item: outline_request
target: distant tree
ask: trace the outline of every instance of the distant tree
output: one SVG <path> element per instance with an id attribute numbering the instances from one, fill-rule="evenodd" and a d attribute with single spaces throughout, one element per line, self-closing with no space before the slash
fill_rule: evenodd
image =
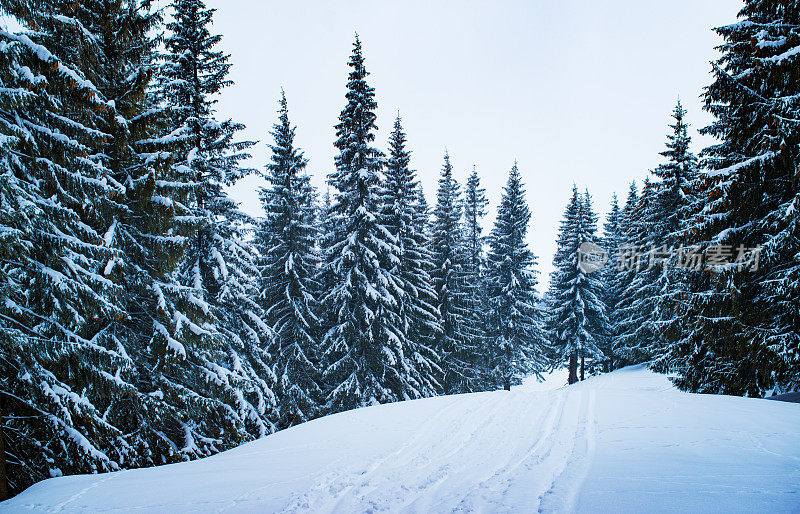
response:
<path id="1" fill-rule="evenodd" d="M 602 273 L 581 266 L 581 244 L 598 244 L 595 237 L 596 217 L 592 210 L 588 193 L 582 198 L 574 185 L 572 197 L 566 208 L 557 241 L 557 249 L 553 263 L 555 269 L 551 275 L 548 303 L 550 307 L 547 326 L 551 343 L 561 348 L 561 358 L 568 361 L 570 385 L 578 381 L 578 369 L 580 361 L 581 380 L 584 378 L 585 358 L 600 360 L 604 358 L 601 348 L 607 333 L 608 322 L 605 311 Z"/>
<path id="2" fill-rule="evenodd" d="M 440 178 L 432 230 L 433 269 L 432 274 L 434 286 L 436 292 L 439 321 L 442 329 L 438 337 L 436 348 L 442 358 L 445 392 L 452 393 L 467 392 L 480 389 L 479 378 L 471 364 L 475 349 L 474 342 L 470 341 L 467 329 L 466 290 L 463 278 L 464 263 L 463 238 L 461 227 L 462 205 L 459 186 L 454 177 L 449 155 L 445 153 L 443 166 Z"/>
<path id="3" fill-rule="evenodd" d="M 545 350 L 547 342 L 542 329 L 535 288 L 537 281 L 534 269 L 535 257 L 529 250 L 525 239 L 531 215 L 525 199 L 524 189 L 516 162 L 509 173 L 508 182 L 504 190 L 494 228 L 489 237 L 490 251 L 488 257 L 489 266 L 487 275 L 489 315 L 489 333 L 493 370 L 506 390 L 528 372 L 539 374 L 548 366 Z"/>
<path id="4" fill-rule="evenodd" d="M 441 331 L 435 306 L 436 296 L 428 270 L 432 267 L 425 226 L 420 221 L 419 188 L 415 172 L 409 168 L 410 151 L 406 149 L 406 138 L 399 115 L 389 139 L 390 152 L 386 165 L 382 196 L 381 223 L 388 230 L 399 250 L 399 260 L 392 267 L 392 274 L 400 278 L 402 291 L 397 301 L 398 326 L 406 337 L 407 348 L 405 354 L 407 358 L 405 374 L 414 388 L 414 395 L 418 397 L 433 396 L 442 389 L 437 379 L 441 374 L 435 349 L 436 335 Z"/>
<path id="5" fill-rule="evenodd" d="M 614 194 L 604 225 L 602 240 L 602 245 L 608 256 L 608 260 L 602 270 L 605 294 L 604 299 L 606 312 L 609 319 L 608 336 L 605 341 L 605 345 L 601 348 L 606 358 L 604 362 L 605 371 L 613 371 L 618 361 L 615 355 L 614 344 L 618 334 L 618 330 L 613 320 L 621 296 L 624 290 L 618 286 L 621 273 L 619 267 L 618 256 L 626 245 L 624 230 L 623 214 L 619 206 L 616 194 Z"/>
<path id="6" fill-rule="evenodd" d="M 261 194 L 266 216 L 257 233 L 256 241 L 261 249 L 260 301 L 266 313 L 267 320 L 276 337 L 275 363 L 281 427 L 286 427 L 307 421 L 316 415 L 322 395 L 318 382 L 320 376 L 318 351 L 320 323 L 316 315 L 318 286 L 316 280 L 319 256 L 315 243 L 318 234 L 314 214 L 314 191 L 305 170 L 307 162 L 302 153 L 294 144 L 295 130 L 289 120 L 286 98 L 282 91 L 279 103 L 279 118 L 271 133 L 275 141 L 270 145 L 272 153 L 267 169 L 268 186 Z"/>

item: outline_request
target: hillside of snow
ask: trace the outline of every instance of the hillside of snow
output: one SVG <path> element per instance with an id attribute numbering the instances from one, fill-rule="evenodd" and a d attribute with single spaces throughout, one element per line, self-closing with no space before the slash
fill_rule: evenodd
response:
<path id="1" fill-rule="evenodd" d="M 0 512 L 421 512 L 767 512 L 800 512 L 800 405 L 746 398 L 685 394 L 674 389 L 666 378 L 636 365 L 566 388 L 564 373 L 552 374 L 544 384 L 532 380 L 511 390 L 433 398 L 360 409 L 319 419 L 203 460 L 148 469 L 49 479 L 0 505 Z"/>

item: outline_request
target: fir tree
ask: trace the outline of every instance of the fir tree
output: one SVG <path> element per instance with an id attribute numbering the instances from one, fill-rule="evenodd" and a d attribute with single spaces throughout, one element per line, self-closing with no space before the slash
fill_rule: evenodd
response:
<path id="1" fill-rule="evenodd" d="M 215 10 L 207 9 L 202 0 L 175 0 L 172 5 L 173 21 L 167 25 L 170 33 L 164 42 L 167 50 L 159 79 L 162 98 L 169 107 L 168 140 L 174 148 L 171 175 L 176 226 L 188 234 L 178 278 L 187 302 L 201 308 L 207 334 L 196 344 L 185 347 L 186 357 L 169 372 L 177 390 L 186 390 L 184 402 L 201 419 L 209 419 L 203 433 L 217 434 L 224 430 L 221 448 L 274 431 L 275 403 L 269 383 L 271 376 L 266 367 L 267 349 L 271 342 L 271 332 L 263 330 L 262 313 L 253 300 L 252 272 L 255 258 L 243 239 L 243 233 L 250 220 L 227 195 L 224 188 L 253 171 L 241 167 L 240 162 L 250 156 L 246 152 L 253 142 L 236 142 L 233 137 L 245 127 L 230 120 L 217 121 L 214 105 L 219 94 L 230 84 L 228 55 L 217 49 L 222 37 L 208 32 Z"/>
<path id="2" fill-rule="evenodd" d="M 130 367 L 130 358 L 107 337 L 108 327 L 125 312 L 118 299 L 123 292 L 101 274 L 106 260 L 117 257 L 102 238 L 112 198 L 120 190 L 103 179 L 107 171 L 92 153 L 104 136 L 85 119 L 107 108 L 99 92 L 81 77 L 75 66 L 56 55 L 63 49 L 55 33 L 69 24 L 56 10 L 30 13 L 15 11 L 13 3 L 3 2 L 2 7 L 17 15 L 25 26 L 38 28 L 35 32 L 15 34 L 0 29 L 0 242 L 0 417 L 0 431 L 6 442 L 9 492 L 15 494 L 38 480 L 67 473 L 103 472 L 117 469 L 129 452 L 122 433 L 106 421 L 102 397 L 119 393 L 117 373 Z"/>
<path id="3" fill-rule="evenodd" d="M 91 120 L 107 136 L 97 150 L 100 163 L 108 169 L 107 180 L 123 192 L 115 197 L 116 207 L 112 223 L 104 235 L 106 241 L 120 256 L 105 263 L 104 273 L 109 279 L 123 287 L 126 316 L 119 320 L 108 333 L 132 360 L 134 367 L 120 374 L 120 382 L 136 385 L 122 396 L 112 396 L 104 407 L 108 421 L 130 436 L 128 444 L 135 456 L 127 465 L 150 465 L 186 459 L 216 451 L 216 423 L 206 410 L 207 403 L 193 395 L 184 378 L 196 361 L 187 357 L 196 355 L 210 343 L 211 331 L 204 326 L 209 317 L 201 306 L 191 301 L 191 290 L 180 286 L 176 274 L 191 234 L 191 227 L 180 225 L 180 201 L 187 193 L 187 185 L 174 175 L 171 164 L 173 141 L 168 135 L 169 120 L 159 98 L 153 77 L 157 70 L 155 30 L 161 22 L 161 14 L 151 10 L 150 4 L 129 0 L 117 2 L 95 2 L 63 8 L 73 11 L 79 39 L 85 35 L 92 36 L 80 50 L 81 72 L 99 91 L 109 107 Z"/>
<path id="4" fill-rule="evenodd" d="M 631 263 L 625 288 L 618 302 L 622 318 L 618 327 L 622 332 L 619 343 L 626 358 L 633 362 L 649 361 L 654 368 L 668 369 L 669 337 L 675 338 L 682 330 L 682 323 L 676 315 L 686 283 L 686 271 L 678 260 L 685 252 L 679 234 L 684 218 L 693 204 L 691 187 L 696 175 L 696 159 L 689 149 L 690 142 L 684 117 L 686 112 L 679 101 L 672 115 L 676 122 L 670 126 L 672 131 L 667 137 L 667 149 L 660 154 L 668 160 L 653 171 L 658 181 L 647 183 L 631 226 L 631 242 L 641 254 L 639 262 Z"/>
<path id="5" fill-rule="evenodd" d="M 656 207 L 655 199 L 659 185 L 646 178 L 639 198 L 629 214 L 628 239 L 621 262 L 624 288 L 617 304 L 618 318 L 615 328 L 619 332 L 616 344 L 616 349 L 620 356 L 628 362 L 635 363 L 649 362 L 653 357 L 653 349 L 658 339 L 654 318 L 658 290 L 657 281 L 661 273 L 660 265 L 656 260 L 657 256 L 665 254 L 660 238 L 653 231 L 658 221 L 659 211 Z"/>
<path id="6" fill-rule="evenodd" d="M 690 150 L 691 138 L 688 134 L 688 125 L 684 120 L 686 112 L 679 100 L 672 114 L 675 122 L 669 126 L 673 132 L 667 136 L 666 150 L 660 153 L 668 161 L 653 170 L 653 174 L 660 179 L 655 192 L 649 217 L 653 221 L 649 230 L 657 240 L 656 249 L 661 248 L 663 253 L 653 260 L 658 268 L 653 290 L 652 311 L 655 339 L 648 353 L 653 360 L 651 364 L 655 369 L 669 370 L 670 341 L 680 338 L 684 328 L 684 321 L 678 314 L 684 301 L 690 272 L 679 259 L 685 255 L 687 249 L 682 246 L 681 230 L 695 203 L 693 196 L 693 185 L 697 175 L 697 159 Z"/>
<path id="7" fill-rule="evenodd" d="M 531 215 L 525 199 L 524 187 L 515 162 L 510 172 L 508 182 L 504 190 L 494 228 L 489 238 L 490 249 L 487 283 L 489 287 L 489 323 L 491 327 L 489 332 L 493 369 L 507 391 L 526 373 L 532 372 L 538 375 L 548 366 L 544 351 L 547 345 L 542 329 L 535 290 L 536 278 L 534 268 L 535 258 L 528 248 L 525 240 Z"/>
<path id="8" fill-rule="evenodd" d="M 614 271 L 609 273 L 613 278 L 606 281 L 607 293 L 613 295 L 614 307 L 612 311 L 608 312 L 610 345 L 613 357 L 620 365 L 631 364 L 630 356 L 627 351 L 624 338 L 629 327 L 625 322 L 627 313 L 623 309 L 624 305 L 623 299 L 632 279 L 632 274 L 628 272 L 630 267 L 637 264 L 636 250 L 633 231 L 634 227 L 636 210 L 639 203 L 639 193 L 635 182 L 631 182 L 624 206 L 620 211 L 619 222 L 620 243 L 609 256 L 609 266 L 613 266 Z"/>
<path id="9" fill-rule="evenodd" d="M 798 306 L 800 299 L 800 263 L 796 257 L 800 251 L 798 175 L 798 145 L 800 141 L 800 78 L 796 72 L 800 58 L 800 12 L 795 3 L 747 0 L 739 15 L 741 21 L 715 29 L 725 42 L 719 47 L 723 55 L 714 65 L 714 80 L 705 93 L 705 109 L 717 119 L 700 132 L 721 140 L 704 151 L 704 165 L 711 170 L 699 177 L 695 190 L 700 197 L 685 234 L 688 242 L 699 245 L 706 256 L 723 250 L 731 253 L 732 266 L 708 266 L 694 278 L 687 310 L 681 314 L 687 318 L 687 334 L 677 342 L 676 357 L 679 361 L 679 386 L 691 391 L 760 396 L 768 389 L 795 390 L 800 384 L 800 344 Z"/>
<path id="10" fill-rule="evenodd" d="M 582 198 L 574 185 L 572 197 L 566 208 L 557 241 L 557 249 L 553 262 L 554 266 L 548 296 L 550 311 L 548 318 L 548 329 L 551 343 L 561 348 L 561 358 L 568 361 L 570 384 L 578 381 L 578 366 L 580 361 L 581 380 L 583 379 L 585 359 L 602 360 L 603 339 L 607 333 L 607 320 L 603 301 L 604 293 L 601 273 L 582 264 L 582 251 L 593 248 L 581 245 L 596 245 L 594 233 L 596 218 L 592 211 L 588 193 Z"/>
<path id="11" fill-rule="evenodd" d="M 602 245 L 608 255 L 608 260 L 602 271 L 605 287 L 604 304 L 609 322 L 608 337 L 602 350 L 607 359 L 604 363 L 606 371 L 613 371 L 620 361 L 615 356 L 614 345 L 618 332 L 614 319 L 618 304 L 625 289 L 620 287 L 620 278 L 621 272 L 619 268 L 618 257 L 626 244 L 624 230 L 623 213 L 620 209 L 616 193 L 614 195 L 603 228 Z"/>
<path id="12" fill-rule="evenodd" d="M 479 379 L 470 363 L 475 349 L 471 343 L 465 330 L 466 325 L 465 292 L 463 277 L 463 242 L 461 228 L 462 207 L 458 183 L 454 180 L 449 154 L 445 153 L 443 166 L 439 184 L 432 231 L 433 268 L 432 276 L 436 293 L 439 318 L 442 330 L 437 340 L 437 351 L 441 354 L 444 377 L 444 388 L 446 393 L 467 392 L 480 389 Z"/>
<path id="13" fill-rule="evenodd" d="M 294 146 L 295 129 L 290 123 L 285 95 L 281 93 L 279 119 L 271 132 L 273 139 L 271 161 L 267 168 L 268 188 L 261 192 L 266 216 L 257 235 L 257 242 L 262 249 L 263 259 L 260 283 L 261 298 L 269 323 L 276 335 L 276 352 L 277 392 L 280 403 L 280 425 L 286 427 L 312 419 L 318 413 L 318 403 L 322 395 L 318 382 L 319 372 L 317 355 L 320 324 L 316 316 L 318 287 L 315 282 L 319 257 L 314 243 L 317 235 L 314 216 L 314 193 L 309 177 L 305 172 L 307 161 L 300 150 Z"/>
<path id="14" fill-rule="evenodd" d="M 481 374 L 487 381 L 491 379 L 489 354 L 486 344 L 487 315 L 489 308 L 486 284 L 485 284 L 487 261 L 484 249 L 486 239 L 482 234 L 481 220 L 485 217 L 488 203 L 484 189 L 480 187 L 480 180 L 475 165 L 467 181 L 465 189 L 463 224 L 464 228 L 463 253 L 463 276 L 465 291 L 466 326 L 465 330 L 475 349 L 470 366 Z"/>
<path id="15" fill-rule="evenodd" d="M 438 356 L 433 349 L 436 335 L 441 331 L 435 306 L 436 297 L 428 270 L 431 266 L 431 255 L 427 247 L 427 238 L 419 219 L 418 194 L 419 187 L 415 172 L 409 168 L 410 151 L 406 149 L 406 137 L 399 115 L 389 139 L 390 152 L 386 165 L 380 221 L 393 238 L 399 250 L 399 260 L 392 268 L 391 273 L 401 279 L 402 295 L 398 298 L 397 313 L 401 329 L 406 336 L 408 348 L 405 352 L 407 368 L 404 372 L 414 386 L 414 396 L 433 396 L 441 389 L 436 377 L 441 374 L 437 361 Z"/>
<path id="16" fill-rule="evenodd" d="M 327 387 L 327 408 L 332 411 L 339 411 L 366 405 L 389 402 L 414 397 L 414 388 L 404 373 L 406 340 L 397 316 L 398 299 L 402 294 L 402 281 L 390 271 L 399 263 L 400 252 L 395 239 L 380 222 L 379 203 L 380 175 L 384 159 L 382 152 L 372 146 L 375 136 L 375 109 L 374 90 L 366 82 L 367 75 L 360 41 L 357 36 L 349 63 L 351 70 L 347 87 L 347 104 L 340 114 L 335 145 L 339 152 L 335 160 L 336 170 L 328 178 L 337 191 L 332 210 L 334 233 L 328 249 L 336 283 L 324 298 L 324 308 L 332 313 L 332 323 L 323 340 L 323 378 Z"/>

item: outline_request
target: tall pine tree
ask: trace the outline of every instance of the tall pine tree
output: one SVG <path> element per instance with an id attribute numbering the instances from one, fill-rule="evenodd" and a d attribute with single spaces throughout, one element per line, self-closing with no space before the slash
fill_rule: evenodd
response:
<path id="1" fill-rule="evenodd" d="M 547 325 L 551 343 L 561 349 L 561 358 L 568 362 L 569 374 L 569 383 L 578 382 L 579 362 L 582 380 L 584 376 L 585 359 L 600 361 L 604 357 L 601 348 L 607 333 L 607 319 L 603 302 L 604 292 L 601 272 L 582 266 L 583 251 L 588 247 L 583 245 L 596 245 L 595 232 L 596 217 L 592 211 L 588 192 L 583 198 L 578 192 L 577 187 L 573 186 L 572 196 L 567 206 L 557 241 L 557 249 L 553 263 L 555 269 L 552 274 L 548 296 L 549 313 Z"/>
<path id="2" fill-rule="evenodd" d="M 413 397 L 415 389 L 405 373 L 405 350 L 407 345 L 397 313 L 398 300 L 402 295 L 402 280 L 392 272 L 401 258 L 395 239 L 380 222 L 380 186 L 384 155 L 373 144 L 376 130 L 374 89 L 367 84 L 361 43 L 357 35 L 349 64 L 351 70 L 347 87 L 347 103 L 340 115 L 335 146 L 339 152 L 335 159 L 336 169 L 328 178 L 337 191 L 331 208 L 334 227 L 333 236 L 327 249 L 336 279 L 333 289 L 325 294 L 323 308 L 332 314 L 331 326 L 323 338 L 323 376 L 327 389 L 327 408 L 334 412 L 366 405 L 395 401 Z"/>
<path id="3" fill-rule="evenodd" d="M 416 172 L 409 168 L 410 151 L 406 149 L 406 136 L 399 116 L 397 116 L 389 141 L 390 152 L 385 171 L 385 180 L 382 194 L 381 223 L 392 236 L 399 250 L 399 260 L 392 269 L 392 274 L 400 278 L 402 290 L 397 307 L 398 321 L 407 341 L 405 372 L 415 389 L 414 396 L 433 396 L 442 389 L 436 377 L 441 376 L 437 355 L 434 349 L 436 337 L 441 330 L 435 306 L 436 297 L 428 271 L 431 265 L 431 256 L 426 235 L 418 220 L 419 183 L 416 178 Z"/>
<path id="4" fill-rule="evenodd" d="M 445 153 L 443 166 L 439 182 L 432 232 L 433 267 L 432 275 L 437 296 L 437 305 L 441 330 L 437 343 L 437 351 L 441 354 L 444 377 L 443 385 L 446 393 L 462 393 L 480 389 L 479 377 L 471 364 L 476 347 L 474 342 L 469 339 L 467 331 L 466 295 L 463 272 L 463 236 L 461 228 L 462 205 L 459 186 L 453 175 L 449 154 Z"/>
<path id="5" fill-rule="evenodd" d="M 271 332 L 263 330 L 262 313 L 252 297 L 254 256 L 243 239 L 249 219 L 227 195 L 224 188 L 253 171 L 240 166 L 241 161 L 248 158 L 247 149 L 254 143 L 234 141 L 235 135 L 245 127 L 230 120 L 218 121 L 214 107 L 219 94 L 230 84 L 228 55 L 217 49 L 222 37 L 209 32 L 215 10 L 207 8 L 202 0 L 175 0 L 172 5 L 173 19 L 167 26 L 170 32 L 165 41 L 166 53 L 159 78 L 161 96 L 169 107 L 169 134 L 165 138 L 173 147 L 172 183 L 176 225 L 189 233 L 178 275 L 178 281 L 189 303 L 200 308 L 205 319 L 203 340 L 185 348 L 186 356 L 169 374 L 186 393 L 184 403 L 197 411 L 198 418 L 211 418 L 205 433 L 224 432 L 222 448 L 274 431 L 275 405 L 270 380 L 267 349 L 271 342 Z"/>
<path id="6" fill-rule="evenodd" d="M 71 23 L 58 9 L 30 12 L 13 2 L 0 2 L 0 6 L 34 31 L 15 34 L 0 29 L 0 243 L 0 437 L 5 437 L 9 492 L 13 495 L 40 479 L 63 474 L 111 471 L 130 454 L 121 431 L 107 422 L 102 398 L 120 393 L 118 371 L 130 368 L 131 360 L 108 336 L 109 327 L 124 314 L 121 289 L 102 275 L 106 261 L 119 255 L 102 238 L 113 208 L 111 198 L 121 190 L 104 179 L 107 171 L 94 152 L 106 135 L 92 127 L 91 118 L 108 108 L 99 91 L 82 77 L 60 35 Z"/>
<path id="7" fill-rule="evenodd" d="M 537 282 L 534 267 L 535 259 L 525 240 L 531 215 L 525 199 L 524 189 L 516 162 L 510 171 L 498 211 L 495 226 L 489 237 L 490 251 L 488 257 L 489 264 L 487 280 L 490 312 L 489 317 L 489 334 L 493 371 L 506 390 L 528 372 L 539 374 L 548 366 L 545 350 L 547 344 L 542 328 L 535 288 Z"/>
<path id="8" fill-rule="evenodd" d="M 800 319 L 797 306 L 800 301 L 800 226 L 799 162 L 800 126 L 800 76 L 797 71 L 800 60 L 800 11 L 795 2 L 746 0 L 736 23 L 715 29 L 724 40 L 721 58 L 714 63 L 714 80 L 705 93 L 705 107 L 717 120 L 701 131 L 721 141 L 703 151 L 705 167 L 710 169 L 697 180 L 698 207 L 686 229 L 686 241 L 698 245 L 707 255 L 724 250 L 732 253 L 733 266 L 707 266 L 693 283 L 688 309 L 682 314 L 688 319 L 688 333 L 678 341 L 679 386 L 690 391 L 759 396 L 769 389 L 790 390 L 800 388 Z"/>
<path id="9" fill-rule="evenodd" d="M 487 262 L 484 247 L 487 238 L 482 234 L 482 220 L 485 216 L 488 203 L 475 165 L 467 180 L 465 188 L 463 222 L 464 229 L 463 252 L 463 276 L 465 291 L 466 326 L 465 330 L 475 349 L 472 353 L 472 358 L 469 365 L 481 375 L 483 380 L 491 382 L 491 364 L 486 341 L 487 315 L 489 308 L 486 284 Z"/>
<path id="10" fill-rule="evenodd" d="M 294 146 L 295 128 L 290 124 L 286 99 L 282 92 L 279 104 L 279 121 L 275 124 L 271 133 L 273 137 L 271 161 L 267 167 L 268 188 L 261 192 L 266 216 L 257 234 L 257 241 L 263 256 L 260 283 L 260 299 L 276 338 L 276 356 L 277 392 L 280 403 L 280 425 L 284 427 L 307 421 L 317 414 L 322 392 L 319 386 L 319 367 L 318 345 L 320 334 L 320 324 L 316 314 L 318 309 L 316 276 L 318 265 L 318 254 L 315 244 L 317 233 L 314 216 L 314 191 L 305 170 L 307 163 L 302 151 Z"/>

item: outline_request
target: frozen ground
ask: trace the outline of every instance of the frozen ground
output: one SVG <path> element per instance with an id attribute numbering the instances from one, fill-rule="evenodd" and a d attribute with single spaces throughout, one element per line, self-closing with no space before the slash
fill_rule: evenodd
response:
<path id="1" fill-rule="evenodd" d="M 800 405 L 743 398 L 684 394 L 673 389 L 667 379 L 637 365 L 566 388 L 564 373 L 555 373 L 543 385 L 531 380 L 513 390 L 435 398 L 361 409 L 316 420 L 210 458 L 194 462 L 94 476 L 62 477 L 41 482 L 0 507 L 0 512 L 366 512 L 746 512 L 800 512 Z"/>

